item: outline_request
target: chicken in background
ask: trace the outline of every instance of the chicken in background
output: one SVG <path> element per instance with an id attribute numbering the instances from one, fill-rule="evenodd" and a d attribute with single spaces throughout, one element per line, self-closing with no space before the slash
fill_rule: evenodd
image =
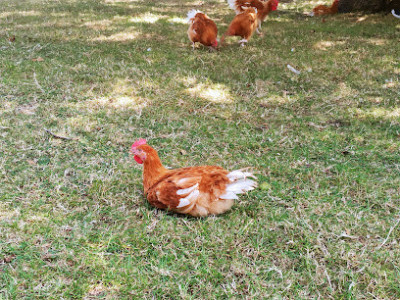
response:
<path id="1" fill-rule="evenodd" d="M 262 33 L 260 32 L 261 28 L 261 24 L 265 19 L 270 12 L 273 11 L 277 10 L 278 4 L 279 4 L 279 0 L 269 0 L 265 2 L 264 1 L 256 0 L 228 0 L 228 5 L 229 3 L 230 8 L 234 10 L 236 14 L 239 14 L 245 11 L 247 8 L 252 7 L 256 9 L 257 11 L 258 27 L 256 30 L 258 34 Z"/>
<path id="2" fill-rule="evenodd" d="M 131 150 L 136 162 L 144 165 L 143 170 L 143 182 L 144 192 L 150 204 L 160 209 L 167 209 L 179 213 L 199 217 L 221 214 L 230 209 L 234 203 L 234 200 L 238 199 L 238 195 L 254 189 L 257 185 L 256 181 L 248 179 L 248 177 L 255 178 L 253 174 L 242 170 L 237 170 L 230 172 L 218 166 L 204 166 L 190 167 L 171 170 L 166 169 L 162 164 L 156 150 L 149 146 L 145 139 L 140 139 L 132 145 Z"/>
<path id="3" fill-rule="evenodd" d="M 222 36 L 221 41 L 221 45 L 223 44 L 226 36 L 239 36 L 243 38 L 239 42 L 242 46 L 249 41 L 254 32 L 257 27 L 257 8 L 250 7 L 245 10 L 241 13 L 235 16 L 224 35 Z"/>
<path id="4" fill-rule="evenodd" d="M 213 50 L 218 46 L 217 37 L 218 30 L 216 25 L 214 21 L 213 21 L 206 15 L 200 11 L 194 10 L 188 11 L 187 18 L 189 24 L 190 24 L 189 28 L 187 32 L 190 40 L 192 42 L 193 50 L 195 49 L 195 43 L 198 42 L 204 45 L 209 47 Z"/>
<path id="5" fill-rule="evenodd" d="M 325 15 L 334 14 L 338 13 L 339 0 L 335 0 L 330 7 L 323 5 L 321 5 L 314 7 L 313 11 L 308 15 L 312 16 L 318 16 Z"/>

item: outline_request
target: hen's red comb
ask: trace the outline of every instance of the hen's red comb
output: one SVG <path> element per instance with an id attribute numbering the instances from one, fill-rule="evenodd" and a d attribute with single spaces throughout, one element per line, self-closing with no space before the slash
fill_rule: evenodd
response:
<path id="1" fill-rule="evenodd" d="M 274 0 L 270 3 L 272 4 L 271 7 L 272 12 L 273 11 L 277 10 L 278 4 L 279 4 L 279 0 Z"/>
<path id="2" fill-rule="evenodd" d="M 131 147 L 131 151 L 132 150 L 136 148 L 141 145 L 147 144 L 147 141 L 144 139 L 139 139 L 133 143 Z"/>

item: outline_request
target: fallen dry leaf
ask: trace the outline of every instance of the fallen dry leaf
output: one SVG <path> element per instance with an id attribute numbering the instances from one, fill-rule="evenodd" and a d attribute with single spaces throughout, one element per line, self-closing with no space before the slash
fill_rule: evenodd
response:
<path id="1" fill-rule="evenodd" d="M 5 257 L 3 258 L 5 259 L 3 259 L 5 263 L 11 263 L 16 257 L 17 256 L 13 254 Z"/>
<path id="2" fill-rule="evenodd" d="M 329 175 L 332 174 L 332 173 L 331 169 L 335 166 L 331 165 L 327 167 L 328 168 L 323 169 L 323 172 Z"/>
<path id="3" fill-rule="evenodd" d="M 32 166 L 35 166 L 36 165 L 36 161 L 32 160 L 27 160 L 28 164 Z"/>
<path id="4" fill-rule="evenodd" d="M 32 61 L 39 62 L 41 62 L 45 60 L 41 57 L 37 57 L 37 58 L 32 59 Z"/>
<path id="5" fill-rule="evenodd" d="M 55 256 L 51 254 L 47 253 L 47 254 L 42 255 L 42 257 L 41 257 L 43 261 L 51 262 L 52 261 L 55 259 Z"/>
<path id="6" fill-rule="evenodd" d="M 10 37 L 9 36 L 9 41 L 12 42 L 16 41 L 15 40 L 15 35 L 14 35 Z"/>
<path id="7" fill-rule="evenodd" d="M 270 129 L 269 128 L 269 127 L 267 123 L 264 123 L 258 126 L 257 127 L 258 130 L 262 130 L 262 131 Z"/>

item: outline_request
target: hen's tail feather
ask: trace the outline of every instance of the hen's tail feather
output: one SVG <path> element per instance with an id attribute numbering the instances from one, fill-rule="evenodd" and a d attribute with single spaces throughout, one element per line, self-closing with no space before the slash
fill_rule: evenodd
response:
<path id="1" fill-rule="evenodd" d="M 397 15 L 394 9 L 392 11 L 392 15 L 395 17 L 400 19 L 400 15 Z"/>
<path id="2" fill-rule="evenodd" d="M 254 9 L 256 15 L 258 12 L 258 11 L 256 7 L 254 7 L 248 6 L 250 7 L 245 6 L 241 6 L 241 7 L 243 10 L 244 11 L 248 10 L 249 9 Z"/>
<path id="3" fill-rule="evenodd" d="M 229 31 L 226 32 L 221 36 L 220 41 L 220 45 L 222 46 L 224 44 L 226 36 L 227 36 L 228 32 Z"/>
<path id="4" fill-rule="evenodd" d="M 231 34 L 231 30 L 229 26 L 227 30 L 221 37 L 220 39 L 220 43 L 221 47 L 225 42 L 225 38 L 228 36 L 231 36 L 232 32 Z"/>
<path id="5" fill-rule="evenodd" d="M 240 198 L 233 192 L 226 192 L 226 193 L 220 196 L 219 198 L 222 199 L 226 200 L 231 199 L 235 200 Z"/>
<path id="6" fill-rule="evenodd" d="M 229 7 L 233 10 L 234 10 L 236 14 L 239 14 L 241 12 L 238 7 L 236 1 L 237 0 L 227 0 Z"/>
<path id="7" fill-rule="evenodd" d="M 254 181 L 249 179 L 241 179 L 243 180 L 234 181 L 236 182 L 227 185 L 226 190 L 228 192 L 233 192 L 237 194 L 241 194 L 254 189 L 257 185 L 258 184 Z"/>
<path id="8" fill-rule="evenodd" d="M 227 176 L 230 180 L 232 182 L 239 179 L 244 179 L 248 177 L 250 177 L 256 179 L 256 177 L 251 173 L 246 171 L 246 169 L 241 169 L 239 170 L 235 170 L 229 173 Z"/>
<path id="9" fill-rule="evenodd" d="M 254 189 L 257 185 L 256 181 L 247 178 L 250 177 L 256 179 L 256 178 L 252 173 L 242 170 L 237 170 L 230 172 L 227 176 L 232 183 L 228 184 L 226 187 L 225 193 L 218 198 L 223 199 L 238 199 L 238 195 Z"/>
<path id="10" fill-rule="evenodd" d="M 194 19 L 197 13 L 202 13 L 202 12 L 198 10 L 193 9 L 191 10 L 187 13 L 187 22 L 190 23 L 192 19 Z"/>

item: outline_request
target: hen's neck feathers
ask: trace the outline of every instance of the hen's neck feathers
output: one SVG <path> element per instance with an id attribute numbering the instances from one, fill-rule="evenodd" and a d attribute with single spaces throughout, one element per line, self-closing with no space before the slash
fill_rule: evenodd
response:
<path id="1" fill-rule="evenodd" d="M 330 8 L 331 8 L 331 9 L 334 13 L 338 8 L 339 1 L 334 1 Z"/>
<path id="2" fill-rule="evenodd" d="M 163 166 L 159 157 L 156 151 L 153 149 L 154 150 L 150 152 L 152 153 L 148 153 L 144 162 L 143 175 L 143 180 L 144 192 L 147 193 L 147 190 L 163 176 L 167 171 L 167 169 Z"/>

